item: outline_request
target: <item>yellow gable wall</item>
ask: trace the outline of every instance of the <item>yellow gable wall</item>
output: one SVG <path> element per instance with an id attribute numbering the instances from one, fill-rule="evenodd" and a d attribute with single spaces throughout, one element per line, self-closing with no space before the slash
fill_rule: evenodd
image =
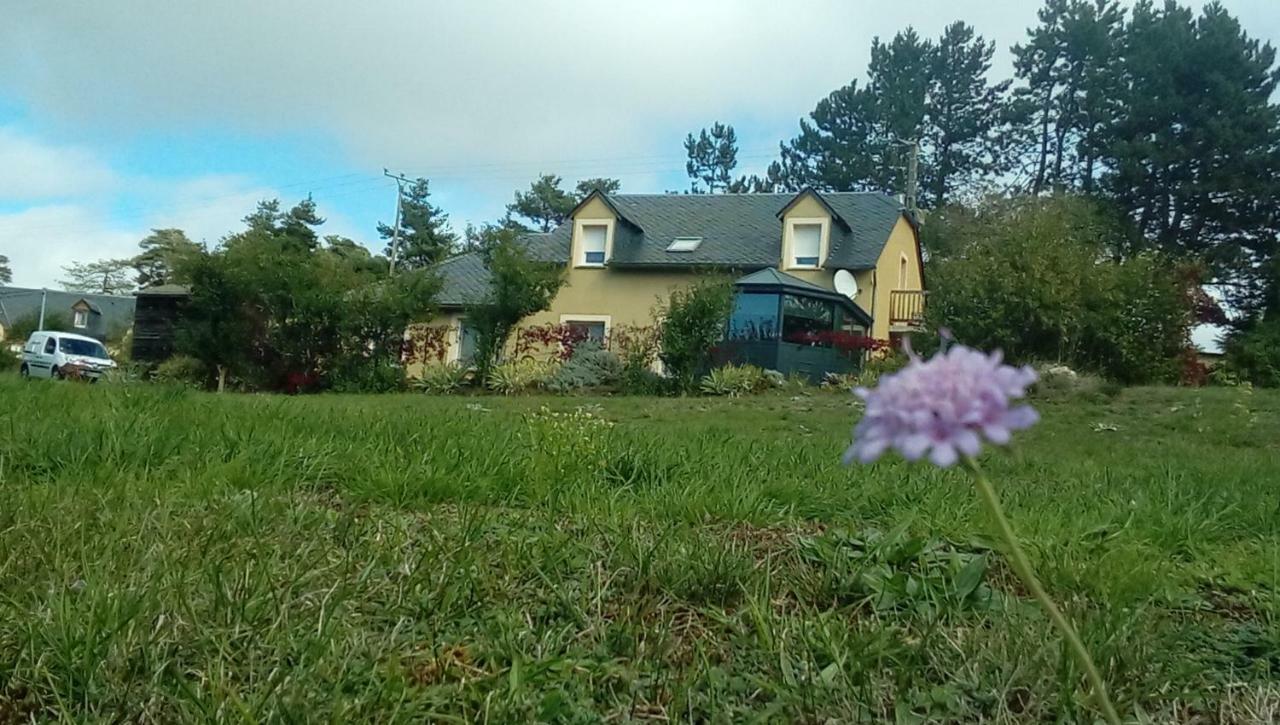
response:
<path id="1" fill-rule="evenodd" d="M 871 307 L 864 306 L 874 317 L 873 337 L 887 339 L 889 335 L 890 293 L 897 289 L 914 290 L 923 290 L 919 256 L 915 235 L 910 223 L 904 217 L 900 217 L 894 228 L 878 260 L 875 275 L 874 299 Z M 907 277 L 905 286 L 899 285 L 899 266 L 904 256 L 906 260 Z M 861 274 L 858 281 L 861 289 L 863 285 Z"/>

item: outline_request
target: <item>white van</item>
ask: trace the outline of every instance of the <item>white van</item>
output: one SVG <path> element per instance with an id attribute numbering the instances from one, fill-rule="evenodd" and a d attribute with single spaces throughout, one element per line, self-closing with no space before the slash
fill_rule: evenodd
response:
<path id="1" fill-rule="evenodd" d="M 38 331 L 31 334 L 24 347 L 21 358 L 20 373 L 23 377 L 62 378 L 68 374 L 68 366 L 78 368 L 82 377 L 95 381 L 108 371 L 116 367 L 104 346 L 97 340 L 86 336 L 54 331 Z"/>

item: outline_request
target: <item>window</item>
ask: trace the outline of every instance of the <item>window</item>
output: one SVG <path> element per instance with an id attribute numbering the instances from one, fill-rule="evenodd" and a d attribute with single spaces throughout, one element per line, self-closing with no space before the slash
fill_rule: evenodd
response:
<path id="1" fill-rule="evenodd" d="M 833 303 L 823 300 L 784 294 L 782 329 L 783 341 L 804 344 L 830 346 L 830 334 L 834 327 L 834 316 Z"/>
<path id="2" fill-rule="evenodd" d="M 598 343 L 605 348 L 611 322 L 611 317 L 606 315 L 580 314 L 574 313 L 560 316 L 560 324 L 583 336 L 583 339 L 590 339 Z"/>
<path id="3" fill-rule="evenodd" d="M 908 260 L 905 254 L 900 256 L 900 261 L 898 273 L 898 289 L 902 290 L 907 288 L 908 274 Z"/>
<path id="4" fill-rule="evenodd" d="M 820 264 L 822 229 L 822 224 L 797 224 L 792 227 L 792 244 L 793 266 L 816 268 Z"/>
<path id="5" fill-rule="evenodd" d="M 778 335 L 778 310 L 779 300 L 777 294 L 740 293 L 736 296 L 734 308 L 729 321 L 729 340 L 776 340 Z"/>
<path id="6" fill-rule="evenodd" d="M 583 339 L 588 339 L 594 341 L 603 346 L 605 339 L 606 329 L 605 322 L 601 321 L 569 321 L 566 324 L 569 329 L 583 336 Z"/>
<path id="7" fill-rule="evenodd" d="M 109 355 L 103 346 L 95 341 L 70 338 L 62 340 L 61 346 L 64 354 L 80 356 L 101 359 L 109 359 Z"/>
<path id="8" fill-rule="evenodd" d="M 582 265 L 602 266 L 605 262 L 608 226 L 603 224 L 590 224 L 581 226 L 581 244 L 583 252 Z"/>
<path id="9" fill-rule="evenodd" d="M 88 319 L 88 311 L 81 309 L 74 310 L 73 323 L 74 327 L 82 329 L 87 327 Z"/>
<path id="10" fill-rule="evenodd" d="M 459 331 L 458 354 L 458 362 L 463 365 L 469 365 L 473 363 L 477 351 L 478 337 L 477 333 L 474 327 L 463 321 L 460 326 Z"/>
<path id="11" fill-rule="evenodd" d="M 51 337 L 47 341 L 44 348 L 44 354 L 54 354 L 57 348 L 56 347 L 57 343 L 56 339 Z"/>
<path id="12" fill-rule="evenodd" d="M 702 237 L 675 237 L 666 249 L 667 252 L 691 252 L 696 250 L 700 245 L 702 241 Z"/>

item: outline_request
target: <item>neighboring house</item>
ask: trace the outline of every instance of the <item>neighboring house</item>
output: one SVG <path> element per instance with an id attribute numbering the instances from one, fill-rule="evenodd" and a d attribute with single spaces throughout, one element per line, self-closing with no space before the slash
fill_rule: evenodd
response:
<path id="1" fill-rule="evenodd" d="M 524 239 L 533 259 L 566 266 L 567 281 L 549 309 L 526 320 L 527 326 L 554 323 L 581 325 L 593 336 L 607 336 L 614 325 L 653 325 L 653 311 L 672 289 L 690 284 L 710 270 L 738 276 L 739 302 L 729 330 L 740 328 L 740 317 L 756 313 L 742 307 L 748 285 L 772 284 L 785 301 L 797 296 L 818 302 L 777 307 L 780 337 L 785 340 L 792 329 L 811 333 L 824 324 L 832 330 L 864 331 L 878 339 L 893 340 L 919 326 L 924 304 L 924 274 L 917 228 L 896 198 L 878 193 L 822 192 L 806 190 L 796 194 L 715 194 L 609 195 L 594 191 L 570 213 L 568 221 L 548 234 L 528 234 Z M 467 359 L 473 349 L 462 311 L 466 305 L 483 299 L 489 287 L 488 276 L 478 253 L 465 253 L 439 264 L 443 284 L 440 300 L 445 320 L 454 330 L 448 343 L 448 360 Z M 845 269 L 857 284 L 851 299 L 835 294 L 837 273 Z M 750 275 L 762 270 L 777 270 L 768 280 Z M 789 319 L 794 307 L 806 320 Z"/>
<path id="2" fill-rule="evenodd" d="M 46 322 L 55 317 L 60 318 L 70 325 L 66 331 L 93 337 L 101 341 L 122 336 L 132 326 L 135 301 L 132 296 L 118 296 L 0 286 L 0 340 L 7 338 L 6 331 L 21 321 L 38 321 L 43 302 Z"/>

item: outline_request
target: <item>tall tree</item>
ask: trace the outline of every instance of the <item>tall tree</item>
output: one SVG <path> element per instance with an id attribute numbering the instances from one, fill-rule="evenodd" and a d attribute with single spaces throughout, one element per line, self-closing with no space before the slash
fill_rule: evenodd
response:
<path id="1" fill-rule="evenodd" d="M 955 197 L 956 193 L 1004 170 L 1002 122 L 1008 81 L 990 84 L 987 79 L 995 46 L 974 33 L 973 28 L 961 22 L 955 22 L 946 28 L 932 55 L 932 67 L 925 107 L 924 147 L 929 158 L 930 173 L 923 180 L 933 206 L 939 208 Z"/>
<path id="2" fill-rule="evenodd" d="M 899 33 L 889 42 L 873 41 L 866 85 L 860 88 L 856 80 L 820 101 L 808 119 L 802 119 L 799 135 L 781 147 L 781 158 L 771 165 L 765 181 L 774 188 L 792 190 L 806 186 L 843 191 L 878 191 L 889 193 L 905 191 L 910 142 L 920 143 L 919 178 L 932 206 L 946 204 L 959 190 L 999 174 L 1006 84 L 986 81 L 994 47 L 964 23 L 953 23 L 937 43 L 921 38 L 911 27 Z"/>
<path id="3" fill-rule="evenodd" d="M 621 187 L 621 183 L 618 179 L 603 177 L 593 177 L 584 179 L 578 182 L 575 188 L 577 198 L 579 201 L 594 191 L 600 191 L 605 194 L 613 194 L 618 192 Z"/>
<path id="4" fill-rule="evenodd" d="M 703 128 L 696 137 L 690 132 L 684 143 L 687 156 L 686 170 L 691 180 L 691 192 L 696 193 L 712 193 L 727 191 L 733 183 L 732 171 L 737 165 L 737 145 L 736 134 L 732 126 L 717 122 L 709 129 Z"/>
<path id="5" fill-rule="evenodd" d="M 67 277 L 58 283 L 67 290 L 94 294 L 123 295 L 133 292 L 136 286 L 133 276 L 132 259 L 105 259 L 87 263 L 74 263 L 64 266 L 63 270 Z"/>
<path id="6" fill-rule="evenodd" d="M 1272 46 L 1250 38 L 1219 4 L 1206 5 L 1199 17 L 1170 0 L 1160 7 L 1147 0 L 1136 4 L 1125 40 L 1119 113 L 1102 157 L 1106 170 L 1103 181 L 1106 191 L 1128 213 L 1145 238 L 1172 254 L 1206 260 L 1215 282 L 1226 285 L 1236 306 L 1247 311 L 1260 306 L 1266 290 L 1265 273 L 1276 253 L 1280 221 L 1280 108 L 1270 101 L 1280 79 Z"/>
<path id="7" fill-rule="evenodd" d="M 1099 170 L 1097 162 L 1116 111 L 1121 79 L 1120 61 L 1124 37 L 1124 13 L 1116 0 L 1048 0 L 1038 13 L 1040 24 L 1028 31 L 1028 42 L 1013 47 L 1016 76 L 1022 83 L 1013 94 L 1029 155 L 1028 186 L 1034 194 L 1050 188 L 1093 190 Z"/>
<path id="8" fill-rule="evenodd" d="M 553 174 L 543 174 L 531 184 L 528 191 L 515 193 L 514 201 L 506 206 L 509 218 L 513 215 L 530 221 L 538 231 L 548 232 L 563 222 L 578 201 L 573 194 L 568 193 L 561 188 L 562 178 Z"/>
<path id="9" fill-rule="evenodd" d="M 0 255 L 0 284 L 8 284 L 12 282 L 12 271 L 8 257 L 4 255 Z"/>
<path id="10" fill-rule="evenodd" d="M 441 208 L 430 203 L 430 189 L 428 179 L 418 177 L 406 190 L 401 202 L 401 216 L 397 265 L 404 268 L 417 269 L 428 267 L 449 256 L 457 243 L 458 238 L 448 225 L 448 217 Z M 377 229 L 383 239 L 391 240 L 394 235 L 394 227 L 379 222 Z M 389 257 L 394 253 L 389 242 L 384 252 Z"/>
<path id="11" fill-rule="evenodd" d="M 174 271 L 181 267 L 184 259 L 201 252 L 202 247 L 188 238 L 181 229 L 167 228 L 154 230 L 138 243 L 142 251 L 129 262 L 137 273 L 137 287 L 145 288 L 178 282 Z"/>
<path id="12" fill-rule="evenodd" d="M 315 229 L 326 221 L 318 216 L 316 204 L 309 195 L 287 211 L 281 211 L 281 205 L 278 199 L 263 200 L 259 202 L 254 212 L 242 218 L 249 231 L 263 234 L 282 235 L 293 243 L 310 250 L 317 249 L 319 242 L 319 236 Z"/>

